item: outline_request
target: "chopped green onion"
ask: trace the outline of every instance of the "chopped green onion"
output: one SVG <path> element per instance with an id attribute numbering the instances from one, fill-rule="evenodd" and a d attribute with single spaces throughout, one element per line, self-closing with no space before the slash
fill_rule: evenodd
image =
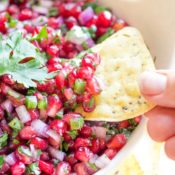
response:
<path id="1" fill-rule="evenodd" d="M 16 117 L 14 119 L 13 117 L 13 121 L 12 119 L 8 125 L 14 130 L 17 130 L 18 131 L 22 129 L 22 124 L 20 120 Z"/>
<path id="2" fill-rule="evenodd" d="M 46 109 L 47 107 L 47 98 L 45 96 L 44 98 L 38 101 L 38 108 L 41 109 Z"/>
<path id="3" fill-rule="evenodd" d="M 71 130 L 73 131 L 68 131 L 68 133 L 71 137 L 73 140 L 77 137 L 78 133 L 77 130 Z"/>
<path id="4" fill-rule="evenodd" d="M 36 89 L 34 88 L 29 88 L 27 92 L 27 94 L 28 96 L 33 95 L 36 91 Z"/>
<path id="5" fill-rule="evenodd" d="M 32 155 L 32 154 L 29 148 L 23 146 L 19 146 L 21 147 L 18 147 L 18 151 L 21 153 L 31 157 Z"/>
<path id="6" fill-rule="evenodd" d="M 78 94 L 82 94 L 85 90 L 86 82 L 84 80 L 80 79 L 76 79 L 76 80 L 73 87 L 74 92 Z"/>
<path id="7" fill-rule="evenodd" d="M 26 172 L 27 174 L 31 174 L 40 175 L 41 173 L 41 172 L 38 166 L 38 162 L 37 162 L 30 164 L 27 168 Z"/>
<path id="8" fill-rule="evenodd" d="M 1 169 L 4 162 L 4 156 L 0 156 L 0 167 Z"/>
<path id="9" fill-rule="evenodd" d="M 21 142 L 19 140 L 15 139 L 13 139 L 13 144 L 19 145 L 18 144 Z"/>
<path id="10" fill-rule="evenodd" d="M 58 8 L 54 7 L 52 8 L 50 8 L 48 14 L 49 17 L 56 16 L 58 15 Z"/>
<path id="11" fill-rule="evenodd" d="M 0 149 L 1 149 L 5 146 L 7 145 L 8 135 L 5 131 L 4 133 L 0 138 Z"/>
<path id="12" fill-rule="evenodd" d="M 58 119 L 62 119 L 63 117 L 63 109 L 62 109 L 56 114 L 55 118 Z"/>
<path id="13" fill-rule="evenodd" d="M 80 118 L 72 118 L 70 121 L 71 130 L 78 130 L 82 128 L 84 124 L 84 120 L 81 116 Z"/>
<path id="14" fill-rule="evenodd" d="M 37 100 L 36 96 L 26 96 L 25 104 L 28 109 L 35 109 L 37 106 Z"/>
<path id="15" fill-rule="evenodd" d="M 67 152 L 69 148 L 69 143 L 65 142 L 63 142 L 63 149 Z"/>

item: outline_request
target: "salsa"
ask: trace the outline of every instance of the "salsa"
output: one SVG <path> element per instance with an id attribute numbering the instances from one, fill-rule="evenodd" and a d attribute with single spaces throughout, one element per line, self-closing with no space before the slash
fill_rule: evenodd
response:
<path id="1" fill-rule="evenodd" d="M 10 0 L 10 3 L 1 2 L 2 10 L 0 13 L 0 28 L 1 38 L 0 51 L 2 56 L 0 56 L 0 116 L 0 174 L 24 175 L 91 175 L 103 168 L 107 165 L 126 143 L 130 135 L 139 123 L 141 118 L 140 117 L 120 122 L 99 122 L 85 121 L 82 115 L 75 112 L 77 106 L 81 104 L 85 112 L 92 112 L 95 108 L 94 96 L 99 94 L 102 90 L 99 83 L 94 74 L 97 66 L 100 64 L 100 58 L 98 54 L 92 52 L 90 48 L 96 44 L 100 43 L 115 32 L 128 25 L 126 22 L 118 18 L 107 8 L 100 5 L 94 1 L 46 1 L 42 0 L 38 1 L 16 0 Z"/>

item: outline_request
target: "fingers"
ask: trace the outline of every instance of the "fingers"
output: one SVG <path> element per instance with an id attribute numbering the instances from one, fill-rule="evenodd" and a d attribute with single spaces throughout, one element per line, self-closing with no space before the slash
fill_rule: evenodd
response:
<path id="1" fill-rule="evenodd" d="M 151 111 L 146 114 L 145 115 L 150 118 L 149 119 L 147 127 L 148 128 L 148 132 L 152 139 L 153 139 L 156 141 L 157 141 L 161 142 L 166 140 L 173 136 L 175 136 L 175 110 L 170 108 L 156 107 Z"/>
<path id="2" fill-rule="evenodd" d="M 175 160 L 175 136 L 173 137 L 172 137 L 166 141 L 165 146 L 165 151 L 168 157 L 174 160 Z"/>
<path id="3" fill-rule="evenodd" d="M 146 99 L 155 103 L 160 106 L 169 107 L 175 107 L 175 70 L 160 70 L 162 71 L 152 72 L 144 72 L 140 77 L 139 81 L 141 93 L 143 94 Z"/>

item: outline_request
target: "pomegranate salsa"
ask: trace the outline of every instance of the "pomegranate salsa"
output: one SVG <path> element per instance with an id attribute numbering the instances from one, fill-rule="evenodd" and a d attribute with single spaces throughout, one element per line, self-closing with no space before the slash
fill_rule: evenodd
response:
<path id="1" fill-rule="evenodd" d="M 100 84 L 94 74 L 96 68 L 100 63 L 100 57 L 89 49 L 96 44 L 101 42 L 114 33 L 127 25 L 124 21 L 115 17 L 109 9 L 98 4 L 94 1 L 46 1 L 11 0 L 8 2 L 4 1 L 0 3 L 0 34 L 1 32 L 0 43 L 0 174 L 25 175 L 92 175 L 97 171 L 105 167 L 126 143 L 128 138 L 140 121 L 140 117 L 120 122 L 95 122 L 85 121 L 82 115 L 74 112 L 77 105 L 82 105 L 85 112 L 92 112 L 95 107 L 94 96 L 101 92 Z M 71 59 L 74 57 L 78 59 Z"/>

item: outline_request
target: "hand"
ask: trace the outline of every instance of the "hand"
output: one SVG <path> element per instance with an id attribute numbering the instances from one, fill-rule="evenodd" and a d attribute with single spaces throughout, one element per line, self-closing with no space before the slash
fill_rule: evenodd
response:
<path id="1" fill-rule="evenodd" d="M 169 158 L 174 159 L 175 161 L 175 70 L 159 70 L 161 71 L 151 72 L 145 72 L 141 75 L 140 80 L 140 89 L 145 98 L 150 101 L 158 105 L 152 110 L 145 114 L 149 119 L 148 122 L 147 129 L 148 127 L 148 132 L 152 139 L 156 141 L 161 142 L 165 141 L 165 151 Z"/>

